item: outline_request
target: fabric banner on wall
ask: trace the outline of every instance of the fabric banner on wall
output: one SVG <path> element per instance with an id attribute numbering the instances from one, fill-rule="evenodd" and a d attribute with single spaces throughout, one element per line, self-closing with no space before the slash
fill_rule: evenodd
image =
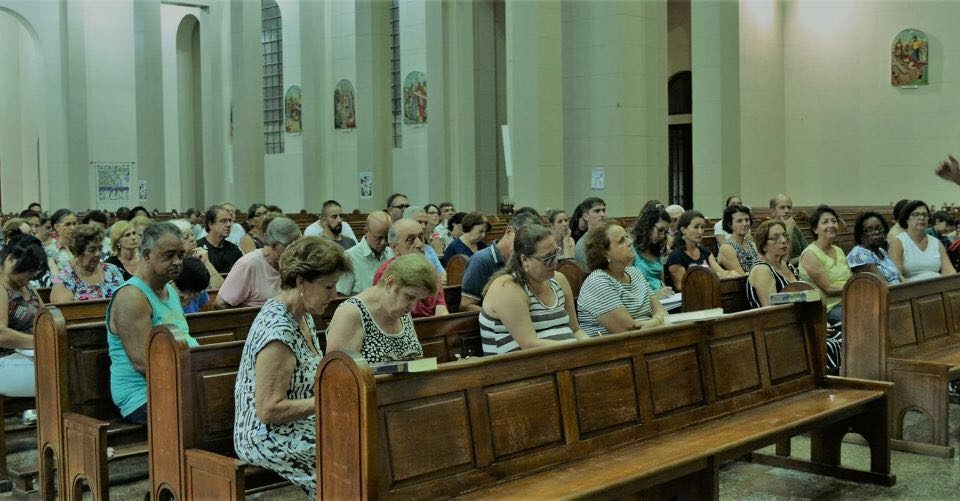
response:
<path id="1" fill-rule="evenodd" d="M 132 181 L 136 176 L 136 169 L 135 162 L 91 162 L 96 178 L 96 191 L 97 208 L 101 210 L 114 210 L 125 205 L 129 206 L 134 196 L 132 192 Z"/>

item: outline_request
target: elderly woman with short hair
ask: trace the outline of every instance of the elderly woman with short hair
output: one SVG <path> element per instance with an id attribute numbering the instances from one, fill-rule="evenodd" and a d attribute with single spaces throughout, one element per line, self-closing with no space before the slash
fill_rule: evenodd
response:
<path id="1" fill-rule="evenodd" d="M 412 253 L 398 258 L 387 267 L 377 284 L 346 300 L 336 311 L 327 330 L 327 351 L 350 350 L 358 352 L 370 363 L 375 363 L 422 358 L 423 351 L 414 329 L 411 313 L 420 300 L 437 293 L 438 275 L 434 267 L 419 253 Z"/>
<path id="2" fill-rule="evenodd" d="M 316 496 L 316 447 L 314 377 L 322 356 L 317 329 L 312 318 L 324 312 L 329 301 L 337 296 L 335 287 L 340 274 L 351 270 L 351 266 L 340 245 L 320 237 L 305 237 L 289 245 L 280 256 L 281 293 L 264 304 L 250 328 L 238 370 L 235 389 L 235 406 L 234 445 L 239 458 L 277 473 L 303 489 L 312 498 Z"/>
<path id="3" fill-rule="evenodd" d="M 80 225 L 73 232 L 70 245 L 70 251 L 76 257 L 60 270 L 59 274 L 53 278 L 53 286 L 51 292 L 51 302 L 56 303 L 110 298 L 124 281 L 122 272 L 114 265 L 101 261 L 102 253 L 103 229 L 93 225 Z"/>
<path id="4" fill-rule="evenodd" d="M 636 256 L 632 240 L 624 228 L 608 220 L 588 231 L 585 236 L 585 255 L 590 273 L 583 282 L 577 301 L 577 317 L 581 328 L 588 336 L 598 336 L 654 327 L 662 324 L 666 316 L 666 311 L 652 293 L 643 272 L 632 265 Z"/>
<path id="5" fill-rule="evenodd" d="M 484 240 L 487 228 L 485 216 L 479 212 L 472 212 L 465 215 L 460 223 L 464 233 L 458 237 L 453 239 L 449 245 L 445 249 L 441 262 L 445 266 L 453 256 L 460 254 L 464 255 L 468 258 L 488 246 Z"/>
<path id="6" fill-rule="evenodd" d="M 798 281 L 796 277 L 785 261 L 790 249 L 790 235 L 787 231 L 786 224 L 778 219 L 771 219 L 759 224 L 756 233 L 756 240 L 762 254 L 750 271 L 747 280 L 746 290 L 748 302 L 752 308 L 759 308 L 769 305 L 770 295 L 781 291 L 787 284 Z"/>

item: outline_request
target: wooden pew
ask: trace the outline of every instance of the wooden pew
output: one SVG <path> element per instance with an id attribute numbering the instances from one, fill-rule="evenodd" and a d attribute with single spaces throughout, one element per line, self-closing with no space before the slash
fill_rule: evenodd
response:
<path id="1" fill-rule="evenodd" d="M 844 337 L 841 374 L 845 376 L 895 382 L 892 398 L 894 428 L 892 445 L 895 449 L 953 458 L 954 450 L 949 441 L 949 408 L 948 381 L 960 378 L 960 276 L 950 276 L 890 286 L 880 277 L 867 273 L 856 273 L 845 285 L 843 292 L 843 329 Z M 909 410 L 918 410 L 929 417 L 932 427 L 932 444 L 903 440 L 903 417 Z"/>
<path id="2" fill-rule="evenodd" d="M 39 466 L 41 495 L 48 500 L 54 490 L 54 468 L 56 472 L 56 492 L 73 499 L 77 493 L 77 481 L 86 480 L 95 499 L 106 499 L 108 495 L 107 460 L 107 445 L 117 444 L 115 459 L 146 453 L 144 427 L 122 423 L 110 393 L 110 361 L 107 350 L 106 327 L 103 322 L 68 325 L 57 307 L 46 307 L 38 314 L 34 328 L 36 355 Z M 190 314 L 187 318 L 191 333 L 201 344 L 243 339 L 260 308 L 241 308 L 228 310 Z"/>
<path id="3" fill-rule="evenodd" d="M 682 311 L 687 312 L 722 307 L 725 313 L 733 313 L 750 309 L 746 294 L 746 275 L 738 277 L 720 279 L 717 274 L 707 267 L 692 267 L 687 270 L 683 282 Z"/>
<path id="4" fill-rule="evenodd" d="M 461 254 L 451 257 L 446 266 L 447 278 L 447 284 L 450 285 L 458 286 L 462 284 L 462 280 L 468 261 L 467 256 Z"/>
<path id="5" fill-rule="evenodd" d="M 893 485 L 888 444 L 890 384 L 823 376 L 825 316 L 821 302 L 764 308 L 709 321 L 604 337 L 551 347 L 446 364 L 435 371 L 374 377 L 368 365 L 356 354 L 333 351 L 322 360 L 316 377 L 318 499 L 411 499 L 455 497 L 509 499 L 540 498 L 669 497 L 717 499 L 719 463 L 809 431 L 811 435 L 811 462 L 787 456 L 750 456 L 756 461 L 859 481 Z M 841 439 L 850 430 L 864 436 L 871 446 L 870 472 L 840 465 Z"/>
<path id="6" fill-rule="evenodd" d="M 559 262 L 556 271 L 562 273 L 570 285 L 574 300 L 579 296 L 579 292 L 586 277 L 587 273 L 574 259 L 564 259 Z"/>
<path id="7" fill-rule="evenodd" d="M 218 343 L 194 348 L 188 347 L 184 338 L 173 326 L 159 326 L 152 332 L 149 345 L 148 370 L 151 497 L 166 500 L 168 495 L 178 499 L 244 499 L 244 494 L 284 484 L 276 476 L 236 459 L 232 439 L 234 419 L 234 387 L 243 346 L 241 342 Z M 480 312 L 467 312 L 441 317 L 415 319 L 414 324 L 426 357 L 434 356 L 443 363 L 482 354 L 478 320 Z"/>
<path id="8" fill-rule="evenodd" d="M 49 303 L 50 301 L 51 288 L 38 288 L 36 290 L 42 302 L 45 304 Z"/>

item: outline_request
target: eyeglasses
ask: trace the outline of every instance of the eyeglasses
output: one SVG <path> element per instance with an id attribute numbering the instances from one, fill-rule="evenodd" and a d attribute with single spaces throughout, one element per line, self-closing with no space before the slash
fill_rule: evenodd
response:
<path id="1" fill-rule="evenodd" d="M 215 223 L 227 225 L 232 225 L 234 221 L 231 219 L 220 219 L 215 221 L 217 222 Z"/>
<path id="2" fill-rule="evenodd" d="M 410 207 L 410 205 L 408 204 L 403 204 L 401 205 L 397 205 L 391 206 L 391 208 L 396 209 L 404 210 Z"/>
<path id="3" fill-rule="evenodd" d="M 928 217 L 930 213 L 926 212 L 914 212 L 910 214 L 910 217 L 916 219 L 924 219 Z"/>
<path id="4" fill-rule="evenodd" d="M 546 256 L 537 256 L 533 255 L 528 256 L 539 261 L 546 266 L 550 266 L 554 264 L 562 253 L 562 249 L 559 247 L 557 247 L 554 253 L 550 255 Z"/>
<path id="5" fill-rule="evenodd" d="M 779 234 L 781 235 L 773 236 L 769 236 L 767 240 L 775 242 L 783 240 L 783 241 L 787 241 L 789 240 L 786 234 Z"/>

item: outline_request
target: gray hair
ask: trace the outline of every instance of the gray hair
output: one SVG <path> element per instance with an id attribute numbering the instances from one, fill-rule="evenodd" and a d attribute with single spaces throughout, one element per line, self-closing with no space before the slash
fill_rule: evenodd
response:
<path id="1" fill-rule="evenodd" d="M 169 222 L 174 225 L 180 230 L 180 235 L 183 239 L 183 234 L 187 232 L 193 232 L 192 226 L 189 222 L 183 219 L 177 219 L 169 221 Z"/>
<path id="2" fill-rule="evenodd" d="M 168 234 L 173 236 L 180 240 L 182 237 L 181 232 L 176 225 L 170 222 L 153 222 L 148 225 L 143 232 L 141 244 L 141 252 L 153 251 L 157 243 L 163 236 Z"/>
<path id="3" fill-rule="evenodd" d="M 265 233 L 265 244 L 270 245 L 277 244 L 288 245 L 302 236 L 299 226 L 290 218 L 280 216 L 271 220 L 267 226 Z"/>
<path id="4" fill-rule="evenodd" d="M 509 225 L 516 233 L 522 228 L 534 224 L 542 225 L 542 222 L 538 216 L 528 212 L 521 212 L 517 214 L 510 220 Z"/>
<path id="5" fill-rule="evenodd" d="M 422 207 L 418 206 L 411 206 L 404 210 L 402 217 L 404 219 L 412 219 L 416 217 L 420 213 L 427 213 Z"/>
<path id="6" fill-rule="evenodd" d="M 405 222 L 412 222 L 417 225 L 417 228 L 420 228 L 419 224 L 414 219 L 410 218 L 403 218 L 393 223 L 388 230 L 387 240 L 389 245 L 390 244 L 398 243 L 399 233 L 398 227 Z"/>

